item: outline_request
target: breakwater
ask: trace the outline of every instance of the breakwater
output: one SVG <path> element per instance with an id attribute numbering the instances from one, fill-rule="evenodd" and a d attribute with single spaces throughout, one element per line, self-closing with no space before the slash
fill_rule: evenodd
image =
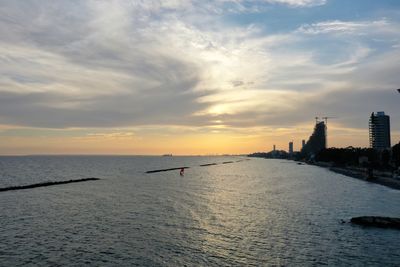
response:
<path id="1" fill-rule="evenodd" d="M 185 166 L 183 167 L 178 167 L 163 169 L 151 170 L 144 172 L 147 173 L 154 173 L 170 171 L 176 170 L 187 169 L 191 168 L 192 167 Z M 216 162 L 212 163 L 203 164 L 199 165 L 199 167 L 203 167 L 212 166 L 223 164 L 229 164 L 237 162 L 240 162 L 244 160 L 238 160 L 236 161 L 226 161 L 219 163 Z M 245 160 L 249 160 L 251 159 L 247 159 Z"/>
<path id="2" fill-rule="evenodd" d="M 175 170 L 187 169 L 191 167 L 176 167 L 174 168 L 162 169 L 154 170 L 146 171 L 146 173 L 152 173 L 163 172 Z"/>
<path id="3" fill-rule="evenodd" d="M 92 181 L 101 180 L 98 178 L 85 178 L 81 179 L 72 180 L 62 181 L 51 181 L 47 182 L 39 183 L 28 185 L 18 186 L 14 186 L 2 188 L 0 188 L 0 192 L 11 191 L 18 190 L 31 189 L 39 187 L 43 187 L 59 185 L 63 184 L 76 183 L 81 182 Z"/>
<path id="4" fill-rule="evenodd" d="M 363 216 L 359 217 L 355 217 L 351 219 L 351 223 L 360 225 L 365 226 L 373 227 L 386 228 L 400 229 L 400 218 L 387 217 L 375 216 Z"/>

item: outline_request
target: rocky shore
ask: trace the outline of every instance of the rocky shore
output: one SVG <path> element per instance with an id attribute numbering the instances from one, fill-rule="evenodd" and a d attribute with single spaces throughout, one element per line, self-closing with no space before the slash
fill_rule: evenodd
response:
<path id="1" fill-rule="evenodd" d="M 374 175 L 372 179 L 367 179 L 366 170 L 365 168 L 347 167 L 341 167 L 331 166 L 330 164 L 326 163 L 317 163 L 319 162 L 312 164 L 314 165 L 327 168 L 331 171 L 344 175 L 365 181 L 382 185 L 389 187 L 393 189 L 397 189 L 400 190 L 400 179 L 398 179 L 390 177 L 390 174 L 382 172 L 374 171 Z"/>
<path id="2" fill-rule="evenodd" d="M 354 224 L 370 227 L 388 228 L 399 229 L 400 229 L 400 218 L 387 217 L 375 216 L 362 216 L 360 217 L 353 217 L 350 222 Z"/>

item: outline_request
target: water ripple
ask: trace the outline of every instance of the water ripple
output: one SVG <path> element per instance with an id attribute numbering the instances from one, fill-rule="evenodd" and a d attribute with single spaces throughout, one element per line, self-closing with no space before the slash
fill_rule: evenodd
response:
<path id="1" fill-rule="evenodd" d="M 400 262 L 399 245 L 400 231 L 381 229 L 369 229 L 340 223 L 341 219 L 365 215 L 400 216 L 399 192 L 329 172 L 318 167 L 287 164 L 281 161 L 256 159 L 228 164 L 187 169 L 183 178 L 176 172 L 144 174 L 146 169 L 164 169 L 173 166 L 197 166 L 211 162 L 237 161 L 231 157 L 168 157 L 83 157 L 0 157 L 0 187 L 21 185 L 42 182 L 46 180 L 66 180 L 76 177 L 105 177 L 96 183 L 79 184 L 4 193 L 0 195 L 0 266 L 80 266 L 84 265 L 107 266 L 315 266 L 323 265 L 336 266 L 398 266 Z"/>

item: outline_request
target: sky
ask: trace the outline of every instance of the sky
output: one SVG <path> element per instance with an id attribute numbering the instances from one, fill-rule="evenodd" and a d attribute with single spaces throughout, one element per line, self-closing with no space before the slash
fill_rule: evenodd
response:
<path id="1" fill-rule="evenodd" d="M 400 142 L 400 95 L 395 89 L 400 88 L 400 0 L 167 0 L 23 0 L 0 0 L 0 155 L 53 154 L 104 154 L 157 155 L 169 153 L 180 155 L 242 154 L 260 151 L 270 151 L 274 143 L 278 149 L 288 150 L 288 141 L 293 141 L 295 150 L 299 150 L 302 139 L 307 139 L 312 132 L 316 116 L 335 117 L 328 120 L 328 146 L 333 147 L 368 147 L 368 118 L 372 112 L 385 111 L 391 118 L 392 144 Z"/>

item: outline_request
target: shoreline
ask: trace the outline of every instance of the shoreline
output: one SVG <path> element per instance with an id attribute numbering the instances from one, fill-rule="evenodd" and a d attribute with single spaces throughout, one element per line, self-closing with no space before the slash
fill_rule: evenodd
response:
<path id="1" fill-rule="evenodd" d="M 365 178 L 365 170 L 358 170 L 354 168 L 346 167 L 335 167 L 328 165 L 330 164 L 316 162 L 318 163 L 310 163 L 310 165 L 312 165 L 328 169 L 330 171 L 340 174 L 367 182 L 378 184 L 389 187 L 389 188 L 393 189 L 400 190 L 400 179 L 398 179 L 387 177 L 380 175 L 375 172 L 374 175 L 374 179 L 369 180 Z"/>

